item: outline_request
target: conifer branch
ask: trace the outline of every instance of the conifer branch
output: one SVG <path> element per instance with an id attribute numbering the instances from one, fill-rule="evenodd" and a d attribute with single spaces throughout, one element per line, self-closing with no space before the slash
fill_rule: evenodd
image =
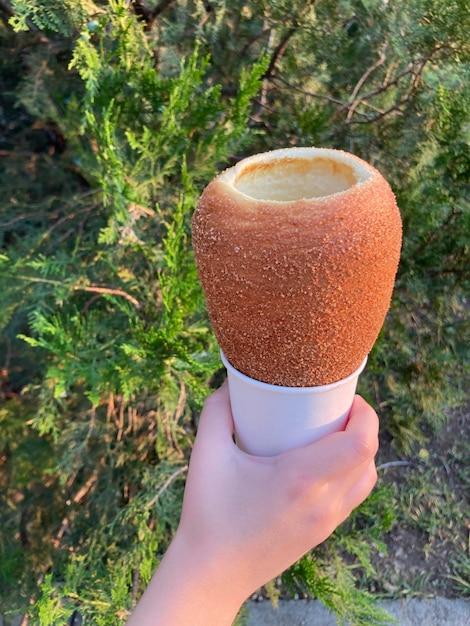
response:
<path id="1" fill-rule="evenodd" d="M 375 6 L 353 18 L 330 0 L 312 12 L 313 0 L 271 3 L 233 2 L 180 3 L 175 0 L 96 1 L 0 0 L 0 24 L 4 25 L 2 95 L 6 109 L 0 154 L 2 196 L 0 215 L 0 327 L 0 394 L 8 428 L 4 431 L 21 478 L 7 487 L 7 498 L 28 495 L 23 506 L 39 514 L 11 523 L 11 510 L 0 510 L 0 525 L 8 540 L 23 539 L 38 566 L 29 623 L 41 612 L 48 623 L 73 602 L 85 616 L 101 611 L 104 622 L 120 621 L 150 575 L 157 539 L 163 552 L 170 529 L 176 528 L 198 405 L 211 381 L 219 380 L 216 346 L 196 277 L 189 236 L 192 211 L 200 191 L 222 165 L 269 144 L 318 142 L 344 149 L 353 145 L 364 159 L 381 165 L 406 212 L 406 242 L 394 302 L 365 379 L 374 395 L 384 432 L 407 454 L 412 444 L 443 423 L 444 410 L 464 386 L 468 351 L 468 255 L 466 233 L 468 161 L 464 153 L 470 95 L 467 88 L 468 25 L 462 8 L 466 0 L 447 0 L 446 11 L 415 19 L 418 3 L 383 9 Z M 299 587 L 325 601 L 344 620 L 377 625 L 389 622 L 374 614 L 369 597 L 359 594 L 342 555 L 350 551 L 364 563 L 387 529 L 383 507 L 391 505 L 385 492 L 364 509 L 369 521 L 346 536 L 341 528 L 329 545 L 294 571 Z M 37 129 L 49 129 L 48 112 L 58 121 L 68 145 L 67 154 L 36 152 Z M 379 470 L 406 476 L 408 461 L 394 454 Z M 35 32 L 15 38 L 12 27 Z M 75 597 L 63 597 L 80 580 Z M 393 123 L 372 125 L 388 115 Z M 113 300 L 103 316 L 104 298 Z M 31 338 L 19 334 L 29 324 Z M 447 215 L 453 206 L 464 215 Z"/>
<path id="2" fill-rule="evenodd" d="M 263 78 L 268 79 L 272 76 L 277 63 L 284 54 L 287 49 L 290 40 L 297 30 L 297 26 L 293 26 L 285 33 L 271 55 L 269 63 Z"/>
<path id="3" fill-rule="evenodd" d="M 77 284 L 71 288 L 75 291 L 82 291 L 103 294 L 115 295 L 126 299 L 138 309 L 140 309 L 141 305 L 137 299 L 121 289 L 109 287 L 90 284 L 88 285 Z M 22 275 L 16 275 L 15 278 L 34 283 L 40 283 L 58 286 L 62 286 L 63 282 L 58 280 Z"/>
<path id="4" fill-rule="evenodd" d="M 82 286 L 78 285 L 74 287 L 74 290 L 81 291 L 92 292 L 100 294 L 106 294 L 119 296 L 124 298 L 132 304 L 138 309 L 140 309 L 141 305 L 139 301 L 135 298 L 126 292 L 120 289 L 94 285 L 90 285 Z"/>
<path id="5" fill-rule="evenodd" d="M 10 4 L 7 0 L 0 0 L 0 10 L 4 12 L 8 17 L 12 17 L 14 14 L 13 10 Z"/>
<path id="6" fill-rule="evenodd" d="M 392 461 L 381 464 L 377 466 L 377 471 L 381 471 L 387 469 L 397 467 L 408 467 L 415 466 L 415 464 L 408 461 L 402 461 L 398 460 L 396 461 Z"/>
<path id="7" fill-rule="evenodd" d="M 188 471 L 190 465 L 186 464 L 178 469 L 170 475 L 163 485 L 157 492 L 155 496 L 147 504 L 147 508 L 150 508 L 155 505 L 164 492 L 168 489 L 172 482 L 179 476 L 184 473 Z"/>
<path id="8" fill-rule="evenodd" d="M 385 63 L 386 57 L 385 52 L 386 44 L 380 55 L 378 60 L 370 67 L 366 70 L 357 83 L 351 95 L 350 99 L 351 105 L 348 111 L 347 120 L 350 120 L 355 110 L 362 100 L 363 99 L 359 99 L 355 100 L 357 95 L 364 84 L 372 73 L 379 67 Z"/>
<path id="9" fill-rule="evenodd" d="M 310 0 L 305 3 L 302 11 L 297 14 L 294 14 L 291 19 L 291 25 L 281 38 L 278 44 L 273 51 L 268 66 L 264 75 L 262 78 L 269 79 L 274 74 L 274 70 L 279 60 L 285 53 L 291 39 L 298 31 L 302 22 L 302 17 L 311 9 L 317 0 Z"/>
<path id="10" fill-rule="evenodd" d="M 132 4 L 135 14 L 145 22 L 146 27 L 147 31 L 151 29 L 157 17 L 168 7 L 175 1 L 173 0 L 163 0 L 152 9 L 147 6 L 142 0 L 133 0 Z"/>

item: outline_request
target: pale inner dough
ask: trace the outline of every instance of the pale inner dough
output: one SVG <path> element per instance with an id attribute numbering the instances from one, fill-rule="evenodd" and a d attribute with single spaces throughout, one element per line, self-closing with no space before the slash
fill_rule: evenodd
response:
<path id="1" fill-rule="evenodd" d="M 367 177 L 367 172 L 359 170 L 342 161 L 322 156 L 311 158 L 285 158 L 262 161 L 249 162 L 237 175 L 232 185 L 242 193 L 254 199 L 283 202 L 322 197 L 345 191 Z"/>

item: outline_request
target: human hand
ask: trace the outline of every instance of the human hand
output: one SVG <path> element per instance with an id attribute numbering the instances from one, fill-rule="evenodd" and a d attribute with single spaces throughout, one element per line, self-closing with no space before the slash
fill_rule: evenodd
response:
<path id="1" fill-rule="evenodd" d="M 179 532 L 199 551 L 219 562 L 223 561 L 230 572 L 239 563 L 246 595 L 280 573 L 313 547 L 324 541 L 333 531 L 368 496 L 376 481 L 374 458 L 378 445 L 378 419 L 372 408 L 360 397 L 356 396 L 345 431 L 332 434 L 313 444 L 287 452 L 276 457 L 255 457 L 242 452 L 232 440 L 233 423 L 230 407 L 228 385 L 224 385 L 207 399 L 201 418 L 190 465 Z"/>
<path id="2" fill-rule="evenodd" d="M 206 400 L 191 457 L 180 524 L 175 537 L 152 582 L 153 592 L 145 601 L 147 607 L 166 606 L 167 612 L 158 612 L 168 620 L 144 622 L 141 611 L 139 624 L 191 625 L 218 626 L 231 623 L 242 603 L 255 590 L 282 572 L 309 550 L 325 540 L 369 494 L 377 480 L 374 458 L 378 445 L 378 419 L 373 409 L 359 396 L 355 398 L 345 431 L 329 435 L 310 445 L 292 450 L 275 457 L 259 457 L 248 455 L 237 447 L 232 438 L 234 428 L 227 383 Z M 171 599 L 174 584 L 189 595 L 189 613 L 184 614 L 184 606 L 177 612 Z"/>

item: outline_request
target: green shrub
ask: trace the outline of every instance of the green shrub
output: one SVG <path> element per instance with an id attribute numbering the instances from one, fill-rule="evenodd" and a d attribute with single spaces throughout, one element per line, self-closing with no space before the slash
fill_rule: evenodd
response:
<path id="1" fill-rule="evenodd" d="M 435 0 L 387 3 L 324 0 L 266 3 L 168 3 L 88 2 L 30 2 L 12 1 L 12 20 L 1 22 L 0 88 L 0 186 L 0 256 L 2 384 L 0 418 L 4 503 L 0 504 L 1 542 L 3 605 L 14 611 L 29 611 L 40 624 L 60 624 L 77 609 L 90 624 L 120 624 L 143 588 L 176 527 L 197 414 L 208 391 L 223 375 L 192 258 L 189 221 L 201 189 L 219 170 L 248 153 L 281 146 L 320 144 L 354 151 L 381 169 L 396 191 L 405 229 L 402 261 L 391 311 L 361 383 L 361 391 L 379 408 L 385 432 L 407 451 L 442 424 L 446 409 L 461 400 L 468 371 L 469 200 L 468 45 L 469 16 L 462 1 L 449 1 L 444 12 Z M 285 583 L 321 598 L 341 618 L 357 625 L 388 623 L 369 596 L 357 588 L 346 554 L 373 576 L 369 557 L 393 522 L 387 491 L 381 488 L 314 556 L 308 555 L 285 576 Z"/>

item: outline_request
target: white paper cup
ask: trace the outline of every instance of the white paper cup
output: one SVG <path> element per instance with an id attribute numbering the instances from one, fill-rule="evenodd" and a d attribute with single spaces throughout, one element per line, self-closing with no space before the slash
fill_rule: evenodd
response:
<path id="1" fill-rule="evenodd" d="M 309 444 L 331 433 L 344 430 L 355 394 L 358 378 L 366 365 L 367 356 L 358 369 L 346 378 L 328 385 L 313 387 L 286 387 L 267 384 L 250 378 L 235 369 L 221 351 L 221 358 L 227 370 L 231 405 L 234 422 L 237 445 L 244 451 L 250 454 L 260 456 L 274 456 L 291 449 Z"/>

